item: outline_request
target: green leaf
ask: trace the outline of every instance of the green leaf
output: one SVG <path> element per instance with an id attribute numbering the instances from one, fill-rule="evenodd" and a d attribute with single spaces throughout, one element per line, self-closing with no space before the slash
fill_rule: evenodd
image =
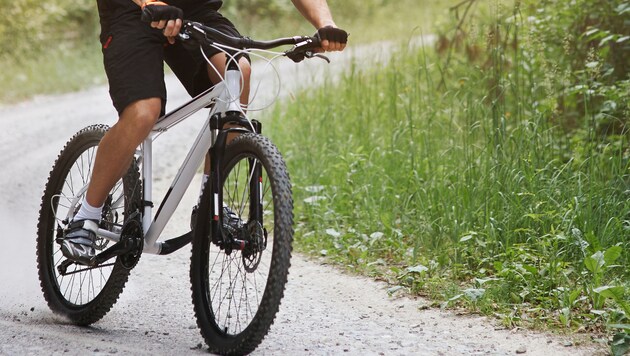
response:
<path id="1" fill-rule="evenodd" d="M 607 327 L 611 328 L 622 329 L 630 330 L 630 324 L 608 324 Z"/>
<path id="2" fill-rule="evenodd" d="M 569 301 L 570 305 L 574 305 L 575 301 L 577 300 L 581 293 L 581 291 L 576 289 L 576 290 L 571 291 L 569 294 Z"/>
<path id="3" fill-rule="evenodd" d="M 604 254 L 600 251 L 596 252 L 592 256 L 585 258 L 584 262 L 586 267 L 590 272 L 595 273 L 599 273 L 601 269 L 605 262 L 604 258 Z"/>
<path id="4" fill-rule="evenodd" d="M 606 265 L 611 265 L 620 257 L 623 250 L 621 246 L 613 246 L 609 248 L 608 248 L 604 254 L 604 260 Z"/>
<path id="5" fill-rule="evenodd" d="M 626 3 L 628 2 L 619 4 L 615 10 L 615 12 L 616 12 L 620 15 L 624 14 L 626 12 L 630 12 L 630 3 Z"/>
<path id="6" fill-rule="evenodd" d="M 585 36 L 590 36 L 600 31 L 598 28 L 591 28 L 591 29 L 585 32 L 584 35 Z"/>
<path id="7" fill-rule="evenodd" d="M 625 291 L 623 287 L 619 286 L 602 286 L 597 288 L 593 289 L 593 292 L 601 295 L 602 297 L 612 299 L 616 301 L 622 301 L 623 299 L 624 293 Z"/>
<path id="8" fill-rule="evenodd" d="M 417 266 L 407 268 L 406 271 L 410 273 L 422 273 L 428 271 L 428 268 L 425 266 L 421 265 L 417 265 Z"/>
<path id="9" fill-rule="evenodd" d="M 614 356 L 621 356 L 626 354 L 630 349 L 630 335 L 623 333 L 617 333 L 613 338 L 611 345 L 611 351 Z"/>
<path id="10" fill-rule="evenodd" d="M 474 279 L 476 283 L 478 283 L 480 286 L 486 283 L 486 282 L 493 281 L 497 281 L 501 279 L 497 278 L 489 277 L 491 278 L 476 278 Z"/>
<path id="11" fill-rule="evenodd" d="M 541 221 L 541 217 L 542 217 L 545 215 L 543 214 L 528 213 L 523 216 L 530 218 L 535 221 Z M 587 65 L 588 67 L 588 64 Z"/>
<path id="12" fill-rule="evenodd" d="M 623 36 L 621 37 L 616 40 L 616 43 L 621 43 L 629 39 L 630 39 L 630 36 Z"/>
<path id="13" fill-rule="evenodd" d="M 478 234 L 478 233 L 474 231 L 471 231 L 467 233 L 468 234 L 460 238 L 460 242 L 465 242 L 472 239 L 474 237 Z"/>
<path id="14" fill-rule="evenodd" d="M 616 35 L 612 34 L 611 34 L 602 39 L 599 44 L 599 47 L 603 47 L 605 45 L 610 41 L 615 39 Z"/>

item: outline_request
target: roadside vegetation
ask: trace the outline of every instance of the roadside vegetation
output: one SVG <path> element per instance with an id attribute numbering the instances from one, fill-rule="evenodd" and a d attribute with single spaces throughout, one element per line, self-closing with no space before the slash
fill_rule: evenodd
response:
<path id="1" fill-rule="evenodd" d="M 278 107 L 266 127 L 286 155 L 295 186 L 298 247 L 310 253 L 325 256 L 350 269 L 390 282 L 392 294 L 401 289 L 428 297 L 444 307 L 460 307 L 500 318 L 506 326 L 525 326 L 589 332 L 598 342 L 610 342 L 612 354 L 622 354 L 629 349 L 630 313 L 630 213 L 628 121 L 630 117 L 630 32 L 630 1 L 520 1 L 515 3 L 467 0 L 452 8 L 452 22 L 439 26 L 439 37 L 434 47 L 410 48 L 404 41 L 389 63 L 377 63 L 370 69 L 351 68 L 338 82 L 330 82 Z"/>
<path id="2" fill-rule="evenodd" d="M 353 65 L 343 76 L 279 104 L 269 116 L 266 130 L 286 155 L 293 182 L 296 205 L 297 249 L 328 258 L 352 270 L 390 282 L 392 294 L 404 291 L 429 297 L 439 306 L 464 308 L 499 318 L 507 326 L 525 326 L 589 332 L 599 341 L 610 343 L 612 354 L 622 354 L 630 349 L 630 210 L 628 121 L 630 117 L 630 0 L 517 1 L 479 0 L 329 0 L 339 24 L 350 32 L 353 44 L 396 38 L 401 42 L 388 63 L 375 63 L 371 70 Z M 0 103 L 13 102 L 39 94 L 76 90 L 105 82 L 98 39 L 98 20 L 94 1 L 51 0 L 45 4 L 27 0 L 0 3 L 5 19 L 0 25 Z M 269 37 L 313 32 L 286 0 L 228 0 L 223 11 L 249 36 Z M 438 34 L 436 43 L 425 47 L 410 47 L 407 40 L 428 33 Z"/>

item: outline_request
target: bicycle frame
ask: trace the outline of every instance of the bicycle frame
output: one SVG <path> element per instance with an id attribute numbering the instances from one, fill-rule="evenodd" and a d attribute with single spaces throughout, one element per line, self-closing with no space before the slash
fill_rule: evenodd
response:
<path id="1" fill-rule="evenodd" d="M 219 132 L 218 128 L 211 128 L 211 120 L 216 114 L 225 115 L 230 112 L 237 112 L 242 113 L 239 100 L 241 75 L 237 65 L 229 66 L 224 80 L 176 109 L 159 118 L 152 131 L 151 135 L 145 140 L 136 154 L 142 166 L 143 200 L 142 224 L 144 233 L 144 244 L 143 253 L 158 254 L 164 254 L 163 249 L 164 242 L 157 241 L 181 200 L 186 190 L 211 147 L 215 145 Z M 153 160 L 153 141 L 157 135 L 163 133 L 200 110 L 211 105 L 208 117 L 173 180 L 154 218 L 152 212 L 154 207 L 152 202 Z M 116 242 L 120 241 L 120 233 L 113 232 L 100 228 L 97 235 Z M 178 238 L 186 241 L 188 233 Z M 219 204 L 215 200 L 215 207 Z"/>
<path id="2" fill-rule="evenodd" d="M 211 175 L 208 185 L 216 189 L 220 184 L 220 162 L 226 143 L 227 132 L 253 132 L 260 133 L 260 124 L 242 118 L 243 112 L 240 106 L 241 76 L 236 57 L 228 54 L 227 69 L 224 80 L 171 112 L 158 119 L 150 135 L 141 145 L 135 155 L 142 167 L 143 196 L 142 201 L 142 228 L 144 235 L 143 252 L 153 254 L 168 254 L 184 246 L 192 240 L 192 232 L 166 241 L 157 241 L 181 200 L 186 190 L 207 153 L 211 154 Z M 207 121 L 200 130 L 192 146 L 153 218 L 152 186 L 153 140 L 158 136 L 200 110 L 211 106 Z M 205 45 L 214 43 L 208 37 L 209 33 L 235 48 L 268 49 L 284 45 L 294 45 L 293 49 L 283 54 L 297 62 L 305 58 L 320 57 L 329 60 L 325 57 L 311 51 L 319 46 L 319 38 L 298 36 L 267 41 L 254 41 L 248 38 L 232 37 L 195 22 L 185 22 L 186 30 L 179 35 L 182 40 L 194 39 Z M 261 189 L 257 180 L 260 176 L 260 168 L 255 160 L 251 166 L 250 185 L 252 210 L 249 219 L 262 222 L 262 208 L 259 203 Z M 222 192 L 214 189 L 211 196 L 213 217 L 211 231 L 215 243 L 240 243 L 243 241 L 215 241 L 221 237 L 219 220 L 222 216 Z M 99 228 L 97 235 L 117 243 L 121 241 L 121 228 L 115 232 Z M 72 221 L 74 209 L 79 203 L 79 197 L 87 188 L 87 184 L 73 200 L 65 221 Z M 236 121 L 242 126 L 244 122 L 249 127 L 222 129 L 223 123 Z M 103 260 L 113 257 L 117 252 L 104 253 Z M 130 246 L 120 245 L 117 250 L 128 250 Z M 226 246 L 221 248 L 231 249 L 235 246 Z M 125 203 L 117 200 L 116 205 Z"/>

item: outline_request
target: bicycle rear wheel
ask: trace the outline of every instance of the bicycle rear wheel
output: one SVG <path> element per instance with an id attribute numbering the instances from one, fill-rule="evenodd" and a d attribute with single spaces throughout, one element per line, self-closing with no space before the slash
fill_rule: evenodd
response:
<path id="1" fill-rule="evenodd" d="M 116 301 L 128 278 L 131 267 L 124 255 L 94 268 L 75 264 L 65 258 L 55 240 L 61 236 L 71 210 L 73 216 L 78 209 L 86 190 L 87 183 L 90 178 L 98 144 L 109 127 L 103 125 L 92 125 L 80 131 L 70 139 L 55 162 L 44 191 L 39 216 L 37 242 L 37 264 L 41 288 L 48 305 L 54 312 L 64 316 L 74 323 L 80 325 L 88 325 L 101 319 L 111 308 Z M 103 209 L 101 228 L 119 232 L 125 220 L 141 206 L 141 193 L 138 166 L 134 160 L 127 173 L 114 187 L 110 193 Z M 114 243 L 99 237 L 96 243 L 98 253 Z"/>
<path id="2" fill-rule="evenodd" d="M 211 352 L 223 354 L 242 354 L 251 352 L 259 345 L 272 324 L 282 299 L 290 264 L 293 224 L 291 187 L 285 164 L 276 147 L 263 136 L 247 133 L 236 137 L 226 148 L 222 172 L 223 181 L 222 186 L 224 216 L 222 230 L 247 242 L 244 249 L 220 247 L 210 236 L 211 217 L 212 213 L 210 208 L 211 190 L 205 188 L 195 230 L 191 266 L 192 298 L 199 328 Z M 249 212 L 256 211 L 255 202 L 261 202 L 262 208 L 258 214 Z M 254 165 L 261 168 L 256 174 L 252 174 Z"/>

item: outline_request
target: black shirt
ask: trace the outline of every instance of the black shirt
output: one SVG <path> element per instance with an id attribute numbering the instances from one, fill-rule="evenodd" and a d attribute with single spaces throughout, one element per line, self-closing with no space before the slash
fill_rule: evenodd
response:
<path id="1" fill-rule="evenodd" d="M 102 28 L 104 31 L 110 23 L 125 19 L 135 18 L 140 19 L 140 7 L 131 0 L 97 0 L 97 4 Z M 170 5 L 180 7 L 184 12 L 184 17 L 188 11 L 197 11 L 201 9 L 210 9 L 216 11 L 222 6 L 223 2 L 222 0 L 165 0 L 164 2 Z"/>

